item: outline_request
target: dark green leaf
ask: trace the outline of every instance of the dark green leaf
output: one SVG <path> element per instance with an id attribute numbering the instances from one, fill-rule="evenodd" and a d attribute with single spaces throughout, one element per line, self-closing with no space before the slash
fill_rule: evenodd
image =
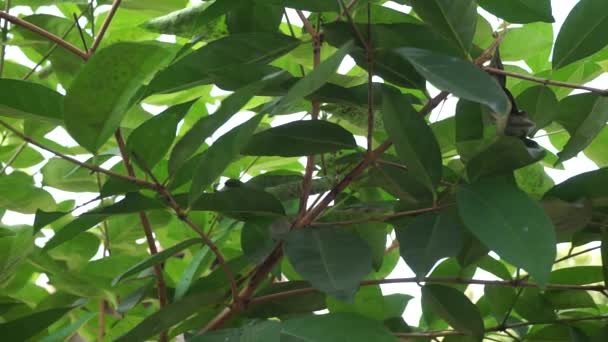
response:
<path id="1" fill-rule="evenodd" d="M 395 51 L 406 57 L 425 78 L 436 87 L 440 89 L 451 93 L 458 97 L 487 105 L 496 113 L 502 117 L 506 116 L 510 111 L 511 105 L 504 92 L 495 80 L 487 74 L 471 63 L 458 58 L 442 55 L 429 51 L 412 48 L 400 48 Z M 462 80 L 467 80 L 467 82 L 462 82 Z"/>
<path id="2" fill-rule="evenodd" d="M 264 156 L 277 156 L 290 157 L 311 155 L 334 152 L 344 149 L 353 149 L 357 146 L 353 135 L 339 125 L 325 121 L 319 120 L 309 120 L 305 121 L 296 121 L 289 123 L 263 131 L 252 136 L 250 140 L 241 152 L 243 155 Z"/>
<path id="3" fill-rule="evenodd" d="M 194 204 L 214 181 L 219 177 L 229 164 L 235 160 L 246 145 L 252 134 L 257 127 L 263 116 L 257 115 L 251 119 L 222 136 L 210 147 L 205 151 L 197 162 L 191 186 L 189 204 Z"/>
<path id="4" fill-rule="evenodd" d="M 395 146 L 397 152 L 402 162 L 407 166 L 408 170 L 414 178 L 427 187 L 431 192 L 435 193 L 435 188 L 441 178 L 442 166 L 441 153 L 437 142 L 431 130 L 424 120 L 422 116 L 415 111 L 402 95 L 394 91 L 386 91 L 383 96 L 383 105 L 382 112 L 384 125 Z"/>
<path id="5" fill-rule="evenodd" d="M 477 23 L 477 3 L 473 0 L 411 0 L 412 5 L 417 14 L 433 29 L 437 31 L 446 38 L 455 42 L 467 56 L 471 47 Z"/>
<path id="6" fill-rule="evenodd" d="M 203 261 L 211 252 L 209 248 L 203 247 L 196 252 L 192 257 L 191 261 L 183 272 L 180 278 L 175 287 L 175 292 L 174 296 L 173 301 L 179 301 L 188 291 Z"/>
<path id="7" fill-rule="evenodd" d="M 71 310 L 73 308 L 56 308 L 50 310 L 35 312 L 30 315 L 6 322 L 0 324 L 0 333 L 3 339 L 11 341 L 25 341 L 41 332 L 46 330 L 49 326 L 58 320 Z"/>
<path id="8" fill-rule="evenodd" d="M 281 22 L 283 15 L 283 7 L 271 4 L 265 1 L 250 0 L 238 1 L 240 6 L 236 7 L 226 14 L 226 21 L 231 34 L 246 32 L 276 32 Z"/>
<path id="9" fill-rule="evenodd" d="M 552 15 L 551 0 L 512 0 L 508 2 L 500 0 L 478 0 L 480 6 L 499 17 L 504 19 L 509 22 L 516 23 L 527 23 L 539 21 L 553 23 L 554 19 Z"/>
<path id="10" fill-rule="evenodd" d="M 172 59 L 174 54 L 173 49 L 156 43 L 117 43 L 99 51 L 89 60 L 73 82 L 65 97 L 64 106 L 66 128 L 72 137 L 82 146 L 95 153 L 115 132 L 126 112 L 138 95 L 139 87 Z"/>
<path id="11" fill-rule="evenodd" d="M 5 79 L 0 79 L 0 112 L 2 116 L 7 116 L 22 119 L 28 119 L 41 120 L 57 124 L 63 122 L 63 111 L 62 107 L 63 97 L 58 93 L 46 87 L 37 84 L 19 80 Z M 31 100 L 36 98 L 36 102 Z"/>
<path id="12" fill-rule="evenodd" d="M 521 110 L 523 110 L 527 112 L 531 119 L 536 124 L 535 131 L 539 130 L 547 126 L 555 120 L 559 115 L 558 102 L 556 96 L 552 90 L 545 86 L 537 86 L 529 88 L 517 97 L 517 102 Z"/>
<path id="13" fill-rule="evenodd" d="M 127 270 L 123 272 L 112 281 L 112 285 L 114 286 L 124 279 L 139 272 L 154 266 L 166 260 L 174 255 L 179 252 L 191 246 L 202 242 L 200 239 L 190 239 L 181 242 L 171 247 L 150 256 L 135 265 L 131 266 Z"/>
<path id="14" fill-rule="evenodd" d="M 283 317 L 291 315 L 310 313 L 320 310 L 325 309 L 326 305 L 325 303 L 326 297 L 323 293 L 315 291 L 311 292 L 269 300 L 254 306 L 245 314 L 249 317 L 263 318 L 278 317 Z M 287 291 L 296 291 L 299 289 L 310 288 L 310 283 L 303 281 L 290 281 L 271 284 L 257 293 L 257 297 L 266 296 Z"/>
<path id="15" fill-rule="evenodd" d="M 483 243 L 507 261 L 519 267 L 526 269 L 541 286 L 547 283 L 556 252 L 556 245 L 555 228 L 540 206 L 515 186 L 504 181 L 489 179 L 469 185 L 463 185 L 459 187 L 457 194 L 458 209 L 466 227 Z"/>
<path id="16" fill-rule="evenodd" d="M 574 202 L 586 198 L 590 199 L 594 205 L 603 206 L 608 205 L 608 193 L 602 185 L 608 183 L 608 168 L 602 168 L 602 169 L 586 172 L 571 178 L 562 183 L 557 185 L 546 194 L 544 198 L 558 198 L 570 202 Z"/>
<path id="17" fill-rule="evenodd" d="M 525 288 L 517 300 L 514 308 L 516 312 L 529 321 L 552 321 L 556 319 L 555 310 L 545 296 L 539 289 L 531 288 Z"/>
<path id="18" fill-rule="evenodd" d="M 75 333 L 79 329 L 88 321 L 97 316 L 97 312 L 90 312 L 83 315 L 75 321 L 55 331 L 51 334 L 39 340 L 39 342 L 63 342 Z"/>
<path id="19" fill-rule="evenodd" d="M 450 324 L 454 328 L 474 337 L 477 341 L 482 341 L 484 333 L 484 325 L 479 310 L 463 293 L 452 287 L 440 285 L 425 285 L 422 289 L 422 301 L 431 308 L 433 312 Z"/>
<path id="20" fill-rule="evenodd" d="M 303 229 L 291 232 L 285 242 L 285 253 L 296 270 L 300 274 L 316 288 L 331 295 L 343 300 L 351 300 L 359 286 L 360 281 L 371 271 L 371 253 L 367 244 L 354 234 L 335 228 L 327 228 L 325 229 Z"/>
<path id="21" fill-rule="evenodd" d="M 44 247 L 45 250 L 49 250 L 60 245 L 73 238 L 77 235 L 91 228 L 99 223 L 107 217 L 107 215 L 101 214 L 84 214 L 74 219 L 72 222 L 71 222 L 66 225 L 59 230 L 55 232 L 55 235 L 47 243 Z"/>
<path id="22" fill-rule="evenodd" d="M 284 321 L 281 328 L 281 340 L 298 341 L 316 341 L 321 342 L 338 341 L 342 340 L 352 342 L 366 342 L 370 341 L 381 342 L 391 342 L 395 341 L 395 337 L 380 323 L 355 314 L 341 313 L 336 314 L 318 315 L 313 315 L 296 319 Z"/>
<path id="23" fill-rule="evenodd" d="M 418 278 L 422 278 L 429 272 L 436 262 L 445 257 L 457 256 L 462 246 L 462 236 L 460 224 L 457 219 L 446 212 L 440 213 L 430 213 L 418 216 L 409 224 L 403 227 L 396 227 L 395 231 L 397 237 L 402 258 L 414 272 Z"/>
<path id="24" fill-rule="evenodd" d="M 550 278 L 551 283 L 571 285 L 585 285 L 603 282 L 603 266 L 576 266 L 556 270 L 551 273 Z"/>
<path id="25" fill-rule="evenodd" d="M 148 120 L 138 127 L 130 134 L 126 145 L 129 155 L 135 162 L 143 164 L 144 170 L 150 170 L 163 158 L 170 148 L 176 135 L 178 124 L 186 114 L 192 103 L 187 103 L 171 107 L 168 109 Z"/>
<path id="26" fill-rule="evenodd" d="M 608 28 L 608 3 L 601 0 L 583 0 L 578 2 L 569 14 L 564 23 L 556 39 L 553 57 L 553 68 L 558 69 L 589 56 L 605 47 L 608 43 L 608 38 L 604 33 Z"/>
<path id="27" fill-rule="evenodd" d="M 253 214 L 265 216 L 281 216 L 285 214 L 282 204 L 277 198 L 270 194 L 260 190 L 243 187 L 239 187 L 216 192 L 202 194 L 191 206 L 191 210 L 202 211 L 215 211 L 230 214 Z"/>

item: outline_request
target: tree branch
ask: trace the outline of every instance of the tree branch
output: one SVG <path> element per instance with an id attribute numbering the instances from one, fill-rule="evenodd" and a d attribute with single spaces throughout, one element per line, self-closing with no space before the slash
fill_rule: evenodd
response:
<path id="1" fill-rule="evenodd" d="M 39 27 L 17 17 L 11 15 L 0 10 L 0 17 L 14 24 L 37 34 L 53 42 L 84 60 L 88 60 L 89 55 L 75 46 L 63 39 Z"/>
<path id="2" fill-rule="evenodd" d="M 546 86 L 549 85 L 566 88 L 585 90 L 603 96 L 608 96 L 608 90 L 604 90 L 587 86 L 565 82 L 558 81 L 554 81 L 547 79 L 540 78 L 532 76 L 524 75 L 516 73 L 498 69 L 491 67 L 482 67 L 487 72 L 493 74 L 497 74 L 529 81 L 542 84 Z"/>
<path id="3" fill-rule="evenodd" d="M 153 233 L 152 226 L 145 212 L 146 211 L 139 211 L 139 216 L 149 250 L 151 255 L 156 255 L 158 252 L 155 239 Z M 157 292 L 161 311 L 168 303 L 167 289 L 165 282 L 162 268 L 160 264 L 155 264 L 153 268 L 156 276 Z M 115 133 L 115 138 L 117 142 L 124 165 L 130 177 L 135 177 L 135 173 L 129 157 L 127 151 L 123 137 L 120 128 L 118 128 Z M 159 337 L 160 342 L 168 342 L 167 330 L 160 332 Z"/>
<path id="4" fill-rule="evenodd" d="M 158 191 L 158 187 L 157 185 L 138 178 L 123 175 L 110 170 L 105 169 L 96 165 L 85 163 L 78 160 L 41 144 L 20 132 L 16 129 L 4 121 L 0 119 L 0 126 L 3 126 L 24 141 L 29 143 L 53 154 L 61 158 L 79 166 L 87 169 L 91 171 L 101 173 L 130 182 L 139 186 L 153 190 Z"/>
<path id="5" fill-rule="evenodd" d="M 111 8 L 98 33 L 97 38 L 96 36 L 90 50 L 88 52 L 88 56 L 90 56 L 95 53 L 95 52 L 101 43 L 108 29 L 110 24 L 120 5 L 122 1 L 120 0 L 114 0 Z"/>

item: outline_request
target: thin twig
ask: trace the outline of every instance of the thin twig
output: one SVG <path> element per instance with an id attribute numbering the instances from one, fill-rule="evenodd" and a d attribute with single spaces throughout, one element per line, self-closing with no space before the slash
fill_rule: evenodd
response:
<path id="1" fill-rule="evenodd" d="M 121 0 L 114 0 L 111 8 L 99 31 L 97 36 L 95 38 L 91 48 L 88 53 L 88 56 L 91 56 L 97 50 L 103 39 L 108 29 L 111 22 L 119 7 L 121 3 Z"/>
<path id="2" fill-rule="evenodd" d="M 373 149 L 374 118 L 374 111 L 373 104 L 374 100 L 373 93 L 373 69 L 374 65 L 372 44 L 371 21 L 371 5 L 369 2 L 367 5 L 367 17 L 368 21 L 367 26 L 367 36 L 368 38 L 366 52 L 367 61 L 368 81 L 368 107 L 368 123 L 367 146 L 367 153 L 371 152 Z"/>
<path id="3" fill-rule="evenodd" d="M 3 20 L 2 29 L 1 27 L 2 34 L 0 42 L 1 47 L 0 56 L 0 79 L 3 75 L 6 55 L 6 50 L 8 38 L 8 20 L 4 19 L 6 20 Z M 11 6 L 11 0 L 5 0 L 5 12 L 8 14 Z"/>
<path id="4" fill-rule="evenodd" d="M 120 174 L 110 170 L 105 169 L 99 166 L 82 162 L 76 159 L 41 144 L 20 132 L 16 129 L 4 121 L 0 119 L 0 126 L 3 126 L 24 141 L 29 143 L 53 154 L 65 160 L 82 167 L 94 172 L 99 172 L 112 177 L 118 178 L 148 189 L 157 190 L 157 185 L 144 180 L 133 177 Z"/>
<path id="5" fill-rule="evenodd" d="M 285 9 L 284 7 L 283 12 L 287 22 L 288 27 L 290 34 L 293 38 L 297 38 L 295 32 L 293 28 L 293 26 Z M 304 67 L 300 64 L 298 64 L 302 77 L 306 76 L 305 75 Z"/>
<path id="6" fill-rule="evenodd" d="M 577 256 L 591 252 L 601 248 L 601 246 L 596 246 L 574 253 L 570 254 L 558 259 L 553 263 L 555 264 L 573 258 Z"/>
<path id="7" fill-rule="evenodd" d="M 19 156 L 22 152 L 27 146 L 27 142 L 23 142 L 17 149 L 13 155 L 6 162 L 2 169 L 0 171 L 0 176 L 4 174 L 6 170 L 10 167 Z"/>
<path id="8" fill-rule="evenodd" d="M 73 16 L 75 23 L 75 24 L 78 29 L 79 35 L 81 39 L 83 45 L 84 51 L 88 53 L 88 49 L 84 33 L 79 23 L 79 17 L 74 13 L 73 12 Z"/>
<path id="9" fill-rule="evenodd" d="M 529 81 L 542 84 L 546 86 L 549 85 L 566 88 L 585 90 L 603 96 L 608 96 L 608 90 L 605 90 L 572 83 L 557 81 L 535 77 L 533 76 L 524 75 L 491 67 L 483 67 L 483 70 L 493 74 L 497 74 Z"/>
<path id="10" fill-rule="evenodd" d="M 39 27 L 17 17 L 11 15 L 0 10 L 0 17 L 14 24 L 37 34 L 55 43 L 68 51 L 85 60 L 89 59 L 89 55 L 75 46 L 63 39 Z"/>
<path id="11" fill-rule="evenodd" d="M 347 18 L 357 38 L 366 51 L 370 51 L 370 45 L 369 47 L 368 43 L 359 30 L 351 15 L 349 10 L 347 6 L 345 5 L 344 0 L 338 0 L 340 5 L 343 10 L 343 12 Z"/>
<path id="12" fill-rule="evenodd" d="M 313 39 L 314 40 L 317 35 L 317 33 L 313 26 L 303 13 L 301 10 L 296 10 L 296 12 L 303 24 L 306 31 L 310 34 Z"/>
<path id="13" fill-rule="evenodd" d="M 234 305 L 238 308 L 240 308 L 241 304 L 238 291 L 238 286 L 234 274 L 226 262 L 225 258 L 217 246 L 205 232 L 195 223 L 191 220 L 186 211 L 182 209 L 173 196 L 166 187 L 161 184 L 159 180 L 145 164 L 142 160 L 138 159 L 137 155 L 134 154 L 133 156 L 142 168 L 152 179 L 157 188 L 158 193 L 166 200 L 168 205 L 172 208 L 178 218 L 192 229 L 196 233 L 200 236 L 206 246 L 212 251 L 230 284 Z"/>
<path id="14" fill-rule="evenodd" d="M 139 216 L 149 250 L 151 255 L 157 255 L 158 251 L 151 224 L 145 211 L 140 211 Z M 162 268 L 160 264 L 155 264 L 153 267 L 156 277 L 157 290 L 157 294 L 159 301 L 161 311 L 168 303 L 167 289 L 165 282 Z M 117 142 L 123 162 L 129 176 L 135 177 L 135 172 L 131 163 L 120 128 L 115 131 L 115 138 Z M 160 336 L 159 340 L 162 342 L 168 341 L 167 330 L 160 332 L 159 337 Z"/>
<path id="15" fill-rule="evenodd" d="M 390 219 L 400 217 L 418 215 L 424 213 L 436 211 L 443 209 L 448 206 L 443 206 L 439 207 L 432 207 L 414 210 L 399 212 L 387 215 L 374 217 L 370 217 L 350 220 L 329 222 L 315 222 L 310 225 L 314 226 L 338 226 L 358 224 L 362 223 L 375 222 L 383 222 Z"/>

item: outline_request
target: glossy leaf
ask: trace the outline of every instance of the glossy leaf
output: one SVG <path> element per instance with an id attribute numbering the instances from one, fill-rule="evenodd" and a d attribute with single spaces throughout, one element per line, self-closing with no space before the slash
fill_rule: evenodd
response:
<path id="1" fill-rule="evenodd" d="M 41 85 L 20 80 L 4 79 L 0 79 L 0 111 L 1 115 L 15 118 L 40 120 L 52 123 L 61 123 L 63 120 L 63 110 L 62 106 L 63 98 L 60 94 L 48 88 Z M 31 99 L 36 99 L 36 101 L 31 101 Z"/>
<path id="2" fill-rule="evenodd" d="M 484 325 L 477 307 L 461 292 L 451 287 L 440 285 L 425 285 L 422 289 L 422 301 L 431 308 L 438 315 L 456 329 L 474 337 L 475 340 L 482 341 L 484 333 Z"/>
<path id="3" fill-rule="evenodd" d="M 431 192 L 435 192 L 435 187 L 441 178 L 442 166 L 441 155 L 438 144 L 431 130 L 424 120 L 411 106 L 402 95 L 394 91 L 386 91 L 383 96 L 383 103 L 382 114 L 385 127 L 393 141 L 397 152 L 401 160 L 407 167 L 412 176 L 427 187 Z"/>
<path id="4" fill-rule="evenodd" d="M 451 93 L 458 97 L 486 105 L 499 115 L 504 116 L 510 112 L 510 104 L 504 92 L 497 83 L 488 75 L 472 64 L 463 60 L 457 58 L 437 54 L 433 52 L 414 48 L 400 48 L 395 51 L 406 57 L 425 78 L 436 87 L 440 89 Z M 464 78 L 468 82 L 461 82 Z"/>
<path id="5" fill-rule="evenodd" d="M 332 229 L 302 229 L 290 233 L 285 242 L 285 253 L 297 272 L 310 282 L 314 287 L 339 299 L 348 300 L 353 297 L 359 286 L 360 281 L 371 271 L 371 254 L 368 246 L 357 236 L 342 230 Z"/>
<path id="6" fill-rule="evenodd" d="M 136 98 L 140 86 L 150 78 L 173 58 L 174 53 L 171 48 L 155 43 L 119 43 L 98 51 L 87 63 L 73 82 L 67 94 L 64 102 L 65 122 L 67 130 L 76 141 L 91 152 L 95 152 L 114 134 L 126 112 Z"/>
<path id="7" fill-rule="evenodd" d="M 558 69 L 589 56 L 605 47 L 608 43 L 608 38 L 603 34 L 608 28 L 608 3 L 601 0 L 582 0 L 576 4 L 566 19 L 556 39 L 553 57 L 553 68 Z"/>
<path id="8" fill-rule="evenodd" d="M 478 0 L 480 6 L 495 15 L 509 22 L 516 23 L 527 23 L 541 21 L 550 23 L 555 22 L 552 13 L 551 0 L 514 0 L 507 2 L 509 3 L 499 0 Z"/>
<path id="9" fill-rule="evenodd" d="M 447 0 L 412 0 L 411 2 L 414 10 L 426 23 L 446 38 L 455 42 L 466 55 L 470 50 L 475 32 L 477 21 L 477 5 L 475 1 L 471 0 L 457 0 L 453 1 Z"/>
<path id="10" fill-rule="evenodd" d="M 497 179 L 488 179 L 473 184 L 460 186 L 457 193 L 458 209 L 465 225 L 480 241 L 507 261 L 528 271 L 537 282 L 542 285 L 547 283 L 556 252 L 556 239 L 553 225 L 540 206 L 515 186 Z"/>
<path id="11" fill-rule="evenodd" d="M 197 162 L 192 183 L 189 202 L 191 205 L 198 200 L 211 184 L 218 178 L 228 165 L 236 159 L 241 151 L 246 145 L 249 139 L 263 117 L 258 115 L 230 131 L 221 137 L 209 148 L 205 151 Z"/>
<path id="12" fill-rule="evenodd" d="M 357 146 L 354 138 L 352 134 L 340 126 L 326 121 L 318 120 L 311 121 L 297 121 L 269 129 L 253 135 L 242 151 L 243 155 L 264 156 L 280 156 L 287 157 L 313 155 L 317 154 L 334 152 L 344 149 L 353 149 Z"/>

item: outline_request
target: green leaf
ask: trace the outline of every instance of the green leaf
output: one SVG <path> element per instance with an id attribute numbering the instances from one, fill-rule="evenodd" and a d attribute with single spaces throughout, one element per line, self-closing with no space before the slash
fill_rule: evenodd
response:
<path id="1" fill-rule="evenodd" d="M 571 11 L 565 21 L 556 39 L 553 57 L 553 68 L 558 69 L 589 56 L 605 47 L 608 43 L 608 37 L 604 34 L 608 29 L 608 3 L 601 0 L 582 0 L 577 3 Z"/>
<path id="2" fill-rule="evenodd" d="M 297 39 L 282 34 L 274 33 L 255 32 L 230 35 L 224 38 L 216 40 L 193 52 L 179 59 L 157 75 L 147 89 L 147 94 L 160 93 L 168 93 L 186 89 L 202 84 L 209 84 L 213 75 L 238 66 L 245 68 L 250 65 L 265 64 L 287 53 L 302 43 Z"/>
<path id="3" fill-rule="evenodd" d="M 382 114 L 385 127 L 394 144 L 398 155 L 403 163 L 407 166 L 408 170 L 414 178 L 426 186 L 431 192 L 435 193 L 435 188 L 441 178 L 442 170 L 442 164 L 441 153 L 437 142 L 430 128 L 427 124 L 422 116 L 414 110 L 401 94 L 395 91 L 386 91 L 383 95 L 383 101 Z"/>
<path id="4" fill-rule="evenodd" d="M 221 106 L 212 115 L 206 116 L 198 120 L 190 129 L 176 144 L 171 153 L 169 161 L 169 170 L 172 175 L 196 152 L 208 137 L 225 123 L 244 106 L 248 103 L 255 94 L 262 88 L 267 85 L 275 82 L 279 82 L 285 78 L 285 73 L 278 73 L 267 77 L 259 81 L 241 88 L 223 100 Z"/>
<path id="5" fill-rule="evenodd" d="M 339 299 L 350 300 L 355 294 L 361 281 L 372 269 L 371 253 L 367 244 L 354 234 L 336 228 L 316 229 L 308 229 L 295 230 L 289 234 L 285 242 L 285 253 L 296 271 L 312 284 L 316 288 Z"/>
<path id="6" fill-rule="evenodd" d="M 236 7 L 226 14 L 226 21 L 231 34 L 246 32 L 276 32 L 282 20 L 284 10 L 283 6 L 277 6 L 264 1 L 250 0 L 238 1 L 240 6 Z"/>
<path id="7" fill-rule="evenodd" d="M 245 155 L 262 156 L 276 156 L 291 157 L 313 155 L 338 151 L 344 149 L 353 149 L 358 147 L 352 134 L 340 126 L 336 124 L 321 120 L 308 120 L 306 121 L 296 121 L 268 129 L 252 136 L 250 140 L 241 152 Z"/>
<path id="8" fill-rule="evenodd" d="M 239 187 L 216 192 L 203 194 L 191 205 L 191 209 L 197 211 L 215 211 L 230 214 L 253 214 L 265 216 L 284 216 L 285 212 L 281 203 L 276 197 L 264 191 L 243 187 Z"/>
<path id="9" fill-rule="evenodd" d="M 6 164 L 8 161 L 12 160 L 11 167 L 15 169 L 21 169 L 31 167 L 36 165 L 40 163 L 45 160 L 42 154 L 35 149 L 27 145 L 27 143 L 22 143 L 18 145 L 12 145 L 0 146 L 0 160 Z"/>
<path id="10" fill-rule="evenodd" d="M 535 130 L 537 131 L 547 126 L 555 120 L 559 115 L 558 101 L 556 95 L 550 88 L 541 85 L 529 88 L 517 97 L 517 102 L 520 109 L 527 112 L 530 118 L 536 125 Z"/>
<path id="11" fill-rule="evenodd" d="M 168 109 L 148 120 L 134 130 L 129 136 L 126 146 L 129 156 L 146 170 L 151 170 L 158 162 L 162 160 L 171 147 L 176 135 L 178 124 L 183 118 L 192 104 L 192 102 L 187 103 L 175 106 Z"/>
<path id="12" fill-rule="evenodd" d="M 466 227 L 484 244 L 508 262 L 518 267 L 526 269 L 531 276 L 542 286 L 547 283 L 556 252 L 556 245 L 555 228 L 538 203 L 532 200 L 514 185 L 495 179 L 488 179 L 472 184 L 459 186 L 456 196 L 459 211 Z"/>
<path id="13" fill-rule="evenodd" d="M 608 181 L 608 168 L 602 168 L 602 169 L 586 172 L 571 178 L 562 183 L 558 184 L 545 195 L 545 198 L 558 198 L 568 202 L 572 202 L 586 198 L 590 199 L 595 206 L 604 206 L 608 205 L 608 191 L 601 185 Z"/>
<path id="14" fill-rule="evenodd" d="M 60 342 L 64 341 L 70 337 L 88 321 L 97 316 L 97 312 L 90 312 L 85 314 L 84 314 L 77 320 L 55 331 L 51 334 L 39 340 L 39 342 Z"/>
<path id="15" fill-rule="evenodd" d="M 285 96 L 281 98 L 272 111 L 271 114 L 279 114 L 284 112 L 291 105 L 296 101 L 301 99 L 309 95 L 319 89 L 330 80 L 337 70 L 345 56 L 351 51 L 354 46 L 353 40 L 346 43 L 330 57 L 322 62 L 311 72 L 306 75 L 290 88 Z"/>
<path id="16" fill-rule="evenodd" d="M 484 295 L 487 300 L 492 313 L 497 320 L 501 322 L 505 317 L 512 309 L 518 299 L 518 297 L 515 289 L 507 287 L 501 286 L 497 286 L 486 285 L 484 288 Z"/>
<path id="17" fill-rule="evenodd" d="M 0 324 L 0 333 L 3 338 L 10 341 L 25 341 L 44 331 L 52 324 L 57 321 L 73 308 L 55 308 L 47 310 L 36 312 L 26 316 Z"/>
<path id="18" fill-rule="evenodd" d="M 99 214 L 83 214 L 72 221 L 60 229 L 61 230 L 56 231 L 54 236 L 45 244 L 44 249 L 49 250 L 54 248 L 72 239 L 77 235 L 91 228 L 99 223 L 109 215 Z"/>
<path id="19" fill-rule="evenodd" d="M 174 302 L 147 317 L 133 328 L 115 340 L 115 342 L 121 342 L 144 341 L 161 332 L 168 329 L 186 319 L 200 310 L 207 307 L 221 303 L 224 297 L 222 293 L 217 291 L 209 291 L 194 294 L 184 297 L 182 300 Z"/>
<path id="20" fill-rule="evenodd" d="M 382 342 L 395 342 L 395 337 L 381 323 L 355 314 L 343 313 L 335 313 L 337 314 L 315 315 L 307 316 L 282 322 L 281 327 L 281 340 L 298 341 L 315 341 L 324 342 L 334 341 L 365 342 L 369 341 Z"/>
<path id="21" fill-rule="evenodd" d="M 479 5 L 493 14 L 509 22 L 522 24 L 539 21 L 550 23 L 555 21 L 552 15 L 551 0 L 513 0 L 506 2 L 502 0 L 478 0 Z"/>
<path id="22" fill-rule="evenodd" d="M 466 55 L 470 51 L 477 24 L 477 3 L 473 0 L 411 0 L 412 7 L 421 18 L 433 29 L 437 31 L 447 39 L 454 41 Z"/>
<path id="23" fill-rule="evenodd" d="M 463 293 L 456 289 L 448 286 L 440 285 L 425 285 L 422 289 L 422 302 L 436 314 L 457 330 L 473 336 L 478 341 L 482 341 L 484 334 L 484 325 L 479 310 Z"/>
<path id="24" fill-rule="evenodd" d="M 16 171 L 8 175 L 3 175 L 0 178 L 0 208 L 3 208 L 26 214 L 34 214 L 38 209 L 49 210 L 53 210 L 56 205 L 52 196 L 46 191 L 35 186 L 33 178 L 24 173 Z"/>
<path id="25" fill-rule="evenodd" d="M 34 238 L 32 229 L 28 228 L 23 228 L 16 230 L 13 235 L 5 236 L 0 238 L 0 287 L 6 285 L 15 275 L 15 274 L 23 264 L 28 256 L 34 249 Z"/>
<path id="26" fill-rule="evenodd" d="M 125 279 L 132 275 L 136 274 L 144 270 L 154 266 L 166 260 L 174 255 L 191 246 L 203 242 L 199 238 L 195 239 L 191 239 L 183 241 L 169 248 L 165 249 L 158 253 L 150 256 L 138 263 L 130 267 L 112 280 L 112 285 L 115 286 L 120 282 Z"/>
<path id="27" fill-rule="evenodd" d="M 602 267 L 603 275 L 604 279 L 603 280 L 605 285 L 608 284 L 608 232 L 604 231 L 602 231 L 601 238 L 601 253 Z"/>
<path id="28" fill-rule="evenodd" d="M 396 227 L 395 231 L 399 244 L 400 252 L 402 257 L 418 278 L 422 278 L 429 272 L 436 262 L 445 257 L 450 257 L 457 256 L 461 249 L 463 240 L 461 227 L 457 219 L 446 212 L 440 213 L 430 213 L 418 216 L 410 223 L 403 227 Z"/>
<path id="29" fill-rule="evenodd" d="M 196 336 L 188 340 L 190 342 L 237 342 L 254 340 L 255 341 L 280 342 L 280 322 L 276 321 L 267 321 L 255 322 L 255 321 L 237 328 L 223 329 L 221 330 L 208 332 L 202 335 Z"/>
<path id="30" fill-rule="evenodd" d="M 559 159 L 556 164 L 558 164 L 574 157 L 581 151 L 591 144 L 593 140 L 601 131 L 608 119 L 608 98 L 604 97 L 599 97 L 593 94 L 585 93 L 587 94 L 574 95 L 567 98 L 560 102 L 561 122 L 569 132 L 571 137 L 562 151 L 558 153 Z M 567 120 L 566 122 L 561 120 Z"/>
<path id="31" fill-rule="evenodd" d="M 280 317 L 288 317 L 292 315 L 311 313 L 326 308 L 326 296 L 320 292 L 314 291 L 282 298 L 272 299 L 251 307 L 245 314 L 249 317 L 261 318 Z M 310 283 L 303 281 L 289 281 L 270 284 L 261 290 L 256 295 L 257 297 L 270 295 L 287 291 L 296 291 L 299 289 L 310 288 Z"/>
<path id="32" fill-rule="evenodd" d="M 1 115 L 20 119 L 31 119 L 44 121 L 57 124 L 63 122 L 63 111 L 62 107 L 63 97 L 62 95 L 48 88 L 38 84 L 19 80 L 5 79 L 0 79 L 0 111 Z M 31 99 L 37 99 L 33 102 Z"/>
<path id="33" fill-rule="evenodd" d="M 197 162 L 192 182 L 189 201 L 190 205 L 194 204 L 214 181 L 219 177 L 229 164 L 235 160 L 239 155 L 241 150 L 245 147 L 252 134 L 257 127 L 263 116 L 264 115 L 258 115 L 228 132 L 222 136 L 207 149 L 203 153 Z"/>
<path id="34" fill-rule="evenodd" d="M 211 249 L 203 247 L 196 252 L 192 257 L 191 261 L 183 272 L 180 278 L 175 287 L 175 291 L 173 301 L 178 301 L 183 298 L 188 291 L 199 269 L 201 264 L 205 258 L 209 255 Z"/>
<path id="35" fill-rule="evenodd" d="M 65 122 L 68 132 L 79 144 L 92 152 L 96 152 L 114 133 L 133 101 L 137 98 L 139 87 L 170 61 L 174 54 L 173 49 L 156 43 L 117 43 L 99 51 L 91 58 L 77 76 L 67 93 L 64 103 Z"/>
<path id="36" fill-rule="evenodd" d="M 406 57 L 425 78 L 436 87 L 444 91 L 447 91 L 460 98 L 465 99 L 487 105 L 496 113 L 501 116 L 506 116 L 510 111 L 511 104 L 504 92 L 495 80 L 490 76 L 471 63 L 458 58 L 441 55 L 430 51 L 412 48 L 399 48 L 396 52 Z M 462 80 L 468 80 L 464 83 Z"/>
<path id="37" fill-rule="evenodd" d="M 545 296 L 539 289 L 531 288 L 525 288 L 517 300 L 514 308 L 517 313 L 527 320 L 532 321 L 552 321 L 556 319 L 556 315 L 555 310 Z"/>
<path id="38" fill-rule="evenodd" d="M 73 192 L 97 192 L 99 188 L 96 177 L 90 170 L 81 167 L 69 161 L 59 158 L 52 158 L 42 167 L 41 171 L 43 178 L 41 183 L 45 186 L 49 186 L 61 190 Z M 98 160 L 94 159 L 86 161 L 93 164 L 100 164 L 109 158 L 99 158 Z"/>
<path id="39" fill-rule="evenodd" d="M 550 283 L 572 285 L 584 285 L 598 283 L 603 281 L 603 266 L 576 266 L 574 267 L 569 267 L 556 270 L 551 273 L 550 279 Z"/>

